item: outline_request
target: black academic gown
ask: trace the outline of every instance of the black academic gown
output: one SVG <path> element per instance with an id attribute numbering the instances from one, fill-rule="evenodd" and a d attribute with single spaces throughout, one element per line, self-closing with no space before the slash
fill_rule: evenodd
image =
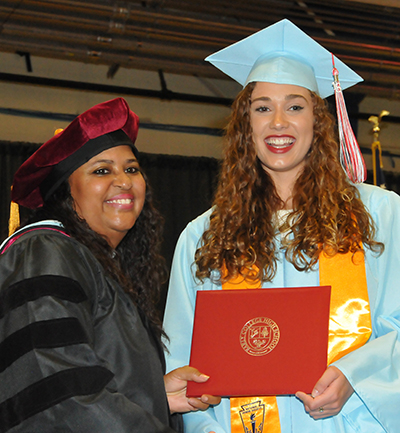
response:
<path id="1" fill-rule="evenodd" d="M 139 432 L 144 433 L 173 432 L 163 380 L 164 360 L 162 349 L 143 320 L 129 297 L 116 282 L 105 276 L 101 266 L 88 249 L 70 237 L 54 230 L 40 229 L 23 234 L 0 257 L 0 432 L 33 432 L 116 433 Z"/>

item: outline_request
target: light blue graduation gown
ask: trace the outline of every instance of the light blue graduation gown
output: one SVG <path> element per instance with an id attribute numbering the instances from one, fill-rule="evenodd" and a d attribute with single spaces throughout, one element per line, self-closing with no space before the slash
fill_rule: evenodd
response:
<path id="1" fill-rule="evenodd" d="M 294 396 L 277 396 L 282 433 L 346 433 L 355 432 L 376 433 L 385 432 L 396 433 L 400 432 L 400 241 L 400 197 L 395 193 L 363 184 L 358 186 L 362 200 L 377 226 L 377 240 L 385 244 L 385 251 L 379 256 L 365 248 L 366 271 L 373 331 L 369 341 L 362 347 L 348 354 L 333 364 L 343 372 L 355 391 L 337 416 L 315 421 L 305 412 L 303 404 Z M 208 226 L 211 209 L 190 223 L 182 233 L 178 242 L 174 256 L 164 321 L 165 329 L 170 339 L 167 357 L 167 371 L 189 363 L 192 330 L 196 290 L 220 290 L 221 286 L 213 283 L 208 279 L 201 284 L 194 279 L 194 256 L 204 229 Z M 202 412 L 192 412 L 184 415 L 185 429 L 187 433 L 215 431 L 217 433 L 230 432 L 230 410 L 229 399 L 225 398 L 219 405 Z M 277 273 L 273 281 L 263 284 L 263 288 L 319 285 L 319 269 L 309 272 L 300 272 L 287 262 L 280 251 Z"/>

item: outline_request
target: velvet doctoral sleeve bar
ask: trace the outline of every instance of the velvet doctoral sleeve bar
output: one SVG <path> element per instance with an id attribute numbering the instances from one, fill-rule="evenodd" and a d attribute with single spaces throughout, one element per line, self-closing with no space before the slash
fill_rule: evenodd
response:
<path id="1" fill-rule="evenodd" d="M 164 361 L 160 348 L 130 299 L 116 282 L 106 277 L 100 265 L 87 248 L 63 234 L 48 230 L 37 230 L 23 235 L 0 256 L 0 432 L 48 432 L 101 433 L 156 432 L 171 433 L 169 410 L 163 380 Z"/>
<path id="2" fill-rule="evenodd" d="M 352 433 L 356 432 L 397 433 L 400 425 L 400 343 L 400 198 L 397 194 L 369 185 L 359 185 L 358 188 L 363 202 L 369 211 L 377 227 L 377 240 L 385 243 L 385 251 L 380 257 L 365 247 L 365 263 L 372 324 L 372 336 L 365 345 L 334 363 L 347 377 L 355 391 L 337 416 L 315 421 L 305 411 L 302 403 L 294 396 L 277 396 L 282 433 Z M 165 329 L 170 338 L 169 351 L 167 358 L 167 371 L 189 362 L 196 290 L 220 290 L 220 286 L 207 279 L 202 283 L 194 278 L 194 255 L 205 227 L 209 224 L 210 210 L 189 224 L 180 236 L 174 257 L 164 321 Z M 204 412 L 184 414 L 185 431 L 189 433 L 203 433 L 213 431 L 217 433 L 230 432 L 230 410 L 229 399 L 223 399 L 221 404 Z M 319 285 L 319 268 L 309 272 L 300 272 L 285 260 L 284 252 L 279 249 L 280 241 L 277 237 L 277 272 L 273 282 L 263 283 L 263 288 L 309 286 Z"/>

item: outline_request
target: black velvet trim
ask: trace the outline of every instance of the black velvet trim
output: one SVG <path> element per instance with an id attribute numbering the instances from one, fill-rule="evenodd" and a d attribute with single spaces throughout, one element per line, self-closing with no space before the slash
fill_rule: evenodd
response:
<path id="1" fill-rule="evenodd" d="M 11 398 L 0 404 L 0 433 L 4 433 L 27 419 L 60 403 L 71 397 L 94 394 L 100 392 L 113 377 L 115 375 L 109 370 L 100 366 L 94 366 L 90 367 L 81 367 L 65 370 L 43 379 L 28 387 Z"/>
<path id="2" fill-rule="evenodd" d="M 87 343 L 88 338 L 83 328 L 78 319 L 72 317 L 36 322 L 31 324 L 13 333 L 0 343 L 0 372 L 3 371 L 19 358 L 35 348 L 39 348 L 43 349 L 68 346 L 76 344 Z"/>
<path id="3" fill-rule="evenodd" d="M 177 432 L 182 433 L 184 433 L 184 429 L 183 418 L 181 413 L 175 413 L 172 415 L 170 415 L 170 424 L 171 428 Z"/>
<path id="4" fill-rule="evenodd" d="M 78 282 L 72 279 L 63 276 L 49 275 L 44 275 L 23 280 L 12 285 L 0 293 L 0 319 L 10 311 L 28 302 L 33 301 L 45 296 L 52 296 L 75 303 L 79 303 L 87 300 L 86 294 Z"/>

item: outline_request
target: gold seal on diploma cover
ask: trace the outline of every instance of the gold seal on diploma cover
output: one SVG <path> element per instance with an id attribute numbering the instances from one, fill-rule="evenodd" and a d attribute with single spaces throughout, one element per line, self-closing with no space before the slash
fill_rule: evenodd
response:
<path id="1" fill-rule="evenodd" d="M 280 337 L 280 331 L 278 326 L 272 319 L 264 317 L 258 317 L 248 321 L 243 327 L 240 334 L 240 343 L 244 351 L 250 355 L 255 356 L 262 356 L 271 352 L 278 344 Z"/>

